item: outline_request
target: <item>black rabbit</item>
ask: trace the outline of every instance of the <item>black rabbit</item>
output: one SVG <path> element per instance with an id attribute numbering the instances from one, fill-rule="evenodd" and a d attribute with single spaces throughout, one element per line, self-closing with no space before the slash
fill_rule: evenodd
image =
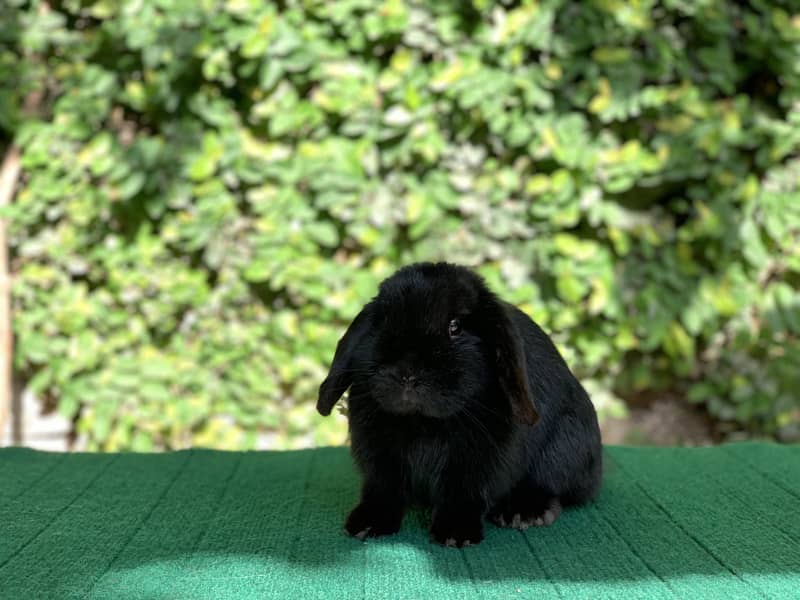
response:
<path id="1" fill-rule="evenodd" d="M 352 455 L 363 476 L 361 500 L 346 519 L 346 532 L 360 539 L 398 532 L 406 509 L 413 504 L 432 507 L 431 535 L 440 544 L 460 546 L 478 543 L 482 538 L 484 515 L 498 525 L 524 529 L 533 525 L 550 525 L 560 514 L 561 506 L 586 502 L 596 494 L 601 482 L 601 443 L 596 414 L 590 399 L 546 334 L 524 313 L 493 295 L 480 277 L 463 267 L 445 263 L 421 263 L 402 268 L 380 285 L 379 292 L 358 314 L 338 344 L 330 372 L 320 387 L 317 410 L 325 416 L 349 387 L 348 405 Z"/>

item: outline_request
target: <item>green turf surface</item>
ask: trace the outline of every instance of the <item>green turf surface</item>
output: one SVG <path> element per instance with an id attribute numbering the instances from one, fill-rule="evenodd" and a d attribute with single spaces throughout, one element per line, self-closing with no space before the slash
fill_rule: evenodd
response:
<path id="1" fill-rule="evenodd" d="M 430 544 L 422 515 L 410 514 L 399 535 L 363 543 L 345 537 L 340 526 L 357 497 L 358 482 L 346 449 L 275 452 L 227 453 L 197 450 L 158 455 L 49 454 L 22 449 L 0 449 L 0 599 L 73 598 L 133 599 L 370 598 L 641 598 L 800 599 L 800 447 L 744 443 L 708 449 L 607 448 L 604 490 L 593 505 L 566 511 L 553 527 L 522 532 L 487 525 L 485 542 L 459 551 Z"/>

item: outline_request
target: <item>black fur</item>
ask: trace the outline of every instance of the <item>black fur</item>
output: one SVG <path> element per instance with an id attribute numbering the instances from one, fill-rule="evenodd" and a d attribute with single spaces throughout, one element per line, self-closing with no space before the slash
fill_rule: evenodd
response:
<path id="1" fill-rule="evenodd" d="M 601 482 L 601 443 L 596 414 L 586 392 L 573 375 L 547 335 L 525 313 L 493 296 L 479 276 L 465 268 L 445 263 L 420 263 L 401 269 L 381 284 L 378 295 L 362 309 L 338 344 L 329 375 L 321 385 L 317 409 L 326 416 L 343 393 L 350 387 L 348 404 L 352 455 L 364 478 L 361 498 L 344 525 L 349 534 L 360 538 L 397 533 L 406 510 L 412 503 L 432 508 L 431 534 L 438 543 L 460 546 L 481 542 L 484 515 L 500 526 L 550 525 L 558 516 L 561 506 L 586 502 L 596 494 Z"/>

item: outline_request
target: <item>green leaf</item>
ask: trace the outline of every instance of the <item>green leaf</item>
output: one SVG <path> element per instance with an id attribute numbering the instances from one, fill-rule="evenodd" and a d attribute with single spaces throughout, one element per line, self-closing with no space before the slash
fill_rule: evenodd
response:
<path id="1" fill-rule="evenodd" d="M 322 246 L 335 247 L 338 243 L 338 232 L 333 224 L 324 222 L 317 222 L 309 225 L 305 229 L 311 238 Z"/>
<path id="2" fill-rule="evenodd" d="M 684 328 L 680 324 L 673 322 L 669 327 L 663 343 L 666 352 L 673 357 L 693 358 L 695 351 L 694 339 L 689 336 Z"/>
<path id="3" fill-rule="evenodd" d="M 562 273 L 556 280 L 557 289 L 560 297 L 567 302 L 574 303 L 582 299 L 588 291 L 588 287 L 585 282 L 567 273 Z"/>

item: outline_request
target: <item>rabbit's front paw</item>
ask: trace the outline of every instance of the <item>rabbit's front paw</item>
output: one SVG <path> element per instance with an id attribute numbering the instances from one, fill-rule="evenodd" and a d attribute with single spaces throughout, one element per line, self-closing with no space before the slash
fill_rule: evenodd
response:
<path id="1" fill-rule="evenodd" d="M 455 514 L 451 513 L 447 515 L 440 513 L 434 516 L 431 531 L 433 539 L 440 544 L 451 547 L 463 547 L 480 543 L 483 538 L 483 529 L 481 516 L 479 513 L 474 515 Z"/>
<path id="2" fill-rule="evenodd" d="M 397 533 L 401 527 L 402 515 L 393 514 L 387 511 L 385 507 L 372 505 L 362 502 L 352 510 L 345 524 L 345 530 L 350 536 L 363 540 L 368 537 L 375 537 Z"/>

